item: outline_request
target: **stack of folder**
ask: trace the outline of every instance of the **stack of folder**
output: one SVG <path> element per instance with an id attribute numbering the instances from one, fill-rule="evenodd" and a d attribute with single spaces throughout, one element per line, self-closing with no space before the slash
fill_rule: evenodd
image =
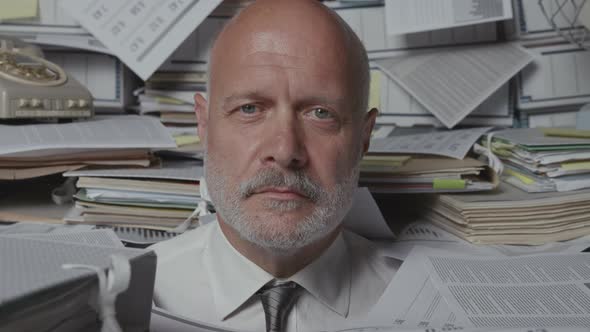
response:
<path id="1" fill-rule="evenodd" d="M 361 162 L 360 186 L 365 186 L 375 193 L 390 193 L 459 192 L 491 190 L 497 186 L 498 180 L 495 172 L 485 162 L 472 158 L 456 159 L 436 156 L 406 155 L 367 154 Z"/>
<path id="2" fill-rule="evenodd" d="M 148 149 L 130 149 L 126 150 L 111 151 L 113 150 L 70 153 L 68 152 L 45 156 L 36 155 L 30 156 L 9 156 L 0 158 L 0 179 L 5 180 L 16 180 L 33 178 L 81 168 L 87 165 L 123 165 L 143 167 L 149 166 L 153 159 Z"/>
<path id="3" fill-rule="evenodd" d="M 97 225 L 101 225 L 135 227 L 160 230 L 169 230 L 179 225 L 188 218 L 202 200 L 200 193 L 199 180 L 202 175 L 202 166 L 196 161 L 168 161 L 157 167 L 152 167 L 144 169 L 125 168 L 113 169 L 89 169 L 64 173 L 69 177 L 78 177 L 76 184 L 75 205 L 64 220 L 69 223 L 83 223 Z"/>
<path id="4" fill-rule="evenodd" d="M 205 95 L 206 95 L 206 72 L 188 72 L 158 71 L 148 79 L 145 84 L 145 88 L 138 90 L 138 98 L 139 104 L 137 108 L 140 114 L 156 116 L 165 126 L 174 137 L 178 146 L 176 151 L 185 152 L 194 152 L 202 151 L 202 147 L 197 133 L 197 121 L 193 99 L 196 90 Z"/>
<path id="5" fill-rule="evenodd" d="M 483 134 L 489 131 L 489 127 L 456 130 L 430 131 L 417 134 L 396 134 L 381 138 L 372 138 L 369 150 L 361 162 L 360 179 L 360 185 L 368 187 L 373 193 L 435 193 L 480 191 L 491 190 L 496 187 L 499 181 L 495 170 L 485 162 L 476 159 L 475 154 L 470 152 L 473 146 Z"/>
<path id="6" fill-rule="evenodd" d="M 510 183 L 527 192 L 536 192 L 569 191 L 590 188 L 590 135 L 583 137 L 587 132 L 570 129 L 554 128 L 530 128 L 526 129 L 509 129 L 493 133 L 492 145 L 494 153 L 501 159 L 505 166 L 503 180 Z"/>
<path id="7" fill-rule="evenodd" d="M 527 193 L 507 183 L 501 183 L 497 190 L 475 194 L 444 194 L 439 196 L 434 204 L 428 207 L 427 218 L 440 227 L 453 234 L 473 243 L 484 244 L 503 244 L 538 245 L 550 242 L 569 240 L 590 234 L 590 190 L 585 190 L 562 193 Z"/>
<path id="8" fill-rule="evenodd" d="M 25 179 L 48 175 L 81 168 L 88 165 L 148 167 L 155 159 L 152 154 L 152 150 L 157 149 L 176 148 L 176 143 L 160 123 L 152 119 L 135 116 L 115 116 L 113 117 L 99 117 L 92 120 L 69 123 L 50 123 L 15 125 L 0 125 L 0 180 L 12 180 Z"/>
<path id="9" fill-rule="evenodd" d="M 0 278 L 0 331 L 40 331 L 50 329 L 56 331 L 145 331 L 149 330 L 150 314 L 156 267 L 156 256 L 153 251 L 125 248 L 105 230 L 96 230 L 82 233 L 72 232 L 53 234 L 0 234 L 0 262 L 2 262 L 2 278 Z M 100 323 L 107 315 L 103 315 L 109 308 L 110 303 L 117 319 L 111 319 L 112 325 Z M 68 265 L 85 266 L 90 268 L 63 268 Z M 97 272 L 109 278 L 97 278 Z M 100 285 L 108 279 L 108 285 Z M 108 292 L 109 297 L 102 294 Z"/>

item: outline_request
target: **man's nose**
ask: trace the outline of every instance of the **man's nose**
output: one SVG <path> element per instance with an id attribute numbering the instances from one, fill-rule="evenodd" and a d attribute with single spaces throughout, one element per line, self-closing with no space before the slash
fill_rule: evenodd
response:
<path id="1" fill-rule="evenodd" d="M 296 112 L 291 110 L 286 112 L 276 112 L 278 113 L 269 124 L 269 132 L 263 153 L 264 157 L 264 163 L 275 163 L 279 166 L 285 168 L 290 168 L 294 169 L 301 168 L 307 163 L 308 158 L 305 140 L 305 134 L 299 120 Z"/>

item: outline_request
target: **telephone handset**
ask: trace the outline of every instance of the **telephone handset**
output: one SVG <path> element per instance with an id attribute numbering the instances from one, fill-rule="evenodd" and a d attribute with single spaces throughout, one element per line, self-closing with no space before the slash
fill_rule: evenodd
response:
<path id="1" fill-rule="evenodd" d="M 81 118 L 93 116 L 93 108 L 92 97 L 89 91 L 72 77 L 67 75 L 61 67 L 43 58 L 43 54 L 40 48 L 25 43 L 21 41 L 0 36 L 0 119 L 62 118 Z"/>

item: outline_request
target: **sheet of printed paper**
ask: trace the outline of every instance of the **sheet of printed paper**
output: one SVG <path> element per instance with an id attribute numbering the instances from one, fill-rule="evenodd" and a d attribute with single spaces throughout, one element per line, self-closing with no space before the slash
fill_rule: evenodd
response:
<path id="1" fill-rule="evenodd" d="M 420 254 L 418 258 L 426 268 L 428 274 L 442 295 L 447 301 L 459 320 L 471 322 L 474 327 L 508 327 L 529 326 L 590 328 L 590 255 L 583 253 L 543 254 L 512 257 L 474 256 L 450 254 L 428 248 L 419 248 Z"/>
<path id="2" fill-rule="evenodd" d="M 386 0 L 385 5 L 386 27 L 388 34 L 395 35 L 462 26 L 509 19 L 513 17 L 511 0 Z"/>
<path id="3" fill-rule="evenodd" d="M 92 120 L 60 124 L 44 123 L 18 126 L 0 125 L 0 156 L 4 157 L 25 156 L 39 156 L 51 155 L 61 152 L 75 153 L 73 152 L 91 151 L 95 149 L 130 149 L 134 148 L 149 149 L 159 148 L 164 149 L 175 148 L 176 144 L 164 126 L 156 118 L 143 116 L 129 115 L 118 115 L 106 117 L 97 117 Z"/>
<path id="4" fill-rule="evenodd" d="M 438 50 L 420 50 L 404 52 L 397 56 L 373 61 L 382 69 L 386 75 L 395 81 L 448 128 L 452 128 L 492 95 L 528 64 L 533 60 L 533 55 L 519 45 L 512 43 L 496 43 L 491 44 L 446 48 Z"/>
<path id="5" fill-rule="evenodd" d="M 440 328 L 445 327 L 450 329 L 455 328 L 466 328 L 474 326 L 467 321 L 460 321 L 455 313 L 458 309 L 447 303 L 427 273 L 423 261 L 419 259 L 420 252 L 413 250 L 396 273 L 378 302 L 368 314 L 366 319 L 368 326 L 388 326 L 405 329 L 414 328 Z M 355 324 L 360 327 L 360 322 Z"/>
<path id="6" fill-rule="evenodd" d="M 423 134 L 419 134 L 396 136 L 371 140 L 369 152 L 374 153 L 427 154 L 443 156 L 459 159 L 464 159 L 467 154 L 474 144 L 480 137 L 491 129 L 491 127 L 482 127 L 478 128 L 444 131 L 434 131 Z"/>
<path id="7" fill-rule="evenodd" d="M 416 247 L 408 256 L 379 301 L 368 315 L 367 326 L 394 326 L 398 328 L 418 328 L 484 330 L 493 327 L 493 331 L 521 327 L 542 326 L 562 330 L 587 328 L 589 319 L 587 303 L 589 290 L 587 285 L 590 257 L 586 254 L 549 254 L 509 257 L 476 250 L 467 255 L 462 251 L 449 251 L 436 248 Z M 543 304 L 556 303 L 549 306 Z"/>
<path id="8" fill-rule="evenodd" d="M 116 55 L 140 77 L 144 80 L 148 79 L 153 73 L 216 7 L 223 0 L 131 0 L 127 1 L 111 0 L 65 0 L 60 3 L 67 11 L 109 49 Z"/>
<path id="9" fill-rule="evenodd" d="M 395 241 L 383 241 L 373 240 L 375 244 L 383 255 L 404 261 L 415 246 L 422 246 L 448 250 L 467 251 L 472 252 L 476 250 L 481 251 L 486 250 L 493 254 L 497 252 L 486 247 L 474 245 L 447 232 L 427 221 L 416 221 L 406 226 L 396 237 Z"/>

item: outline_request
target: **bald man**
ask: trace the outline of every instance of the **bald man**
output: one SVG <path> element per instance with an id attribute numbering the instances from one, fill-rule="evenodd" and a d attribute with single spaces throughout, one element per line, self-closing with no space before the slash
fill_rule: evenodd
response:
<path id="1" fill-rule="evenodd" d="M 350 319 L 361 318 L 372 308 L 397 270 L 398 262 L 379 255 L 369 241 L 342 228 L 342 221 L 350 206 L 359 175 L 359 162 L 367 149 L 377 110 L 367 111 L 369 69 L 365 51 L 357 36 L 334 12 L 315 0 L 258 0 L 229 22 L 216 41 L 210 57 L 209 100 L 195 95 L 200 137 L 206 145 L 205 176 L 211 199 L 217 210 L 217 221 L 155 246 L 158 262 L 154 301 L 157 306 L 187 317 L 242 331 L 316 331 L 333 327 Z"/>

